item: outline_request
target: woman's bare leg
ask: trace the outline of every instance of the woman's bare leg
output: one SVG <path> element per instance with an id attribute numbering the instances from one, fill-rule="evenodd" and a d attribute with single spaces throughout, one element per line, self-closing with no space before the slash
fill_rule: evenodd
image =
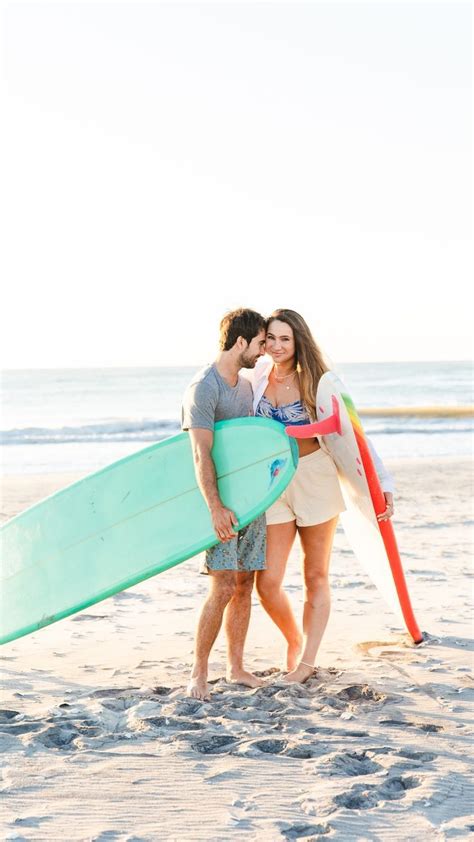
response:
<path id="1" fill-rule="evenodd" d="M 303 618 L 304 644 L 299 663 L 294 670 L 285 677 L 286 682 L 304 682 L 312 673 L 313 666 L 330 614 L 330 591 L 328 575 L 333 540 L 338 518 L 336 517 L 331 520 L 314 526 L 298 528 L 303 552 L 303 571 L 305 586 L 305 600 Z"/>
<path id="2" fill-rule="evenodd" d="M 287 669 L 291 670 L 295 668 L 302 643 L 302 636 L 294 617 L 288 597 L 282 587 L 287 561 L 296 533 L 296 527 L 295 520 L 287 523 L 277 524 L 267 526 L 267 534 L 266 569 L 257 572 L 256 583 L 257 591 L 261 602 L 264 608 L 283 634 L 288 643 L 287 656 Z"/>

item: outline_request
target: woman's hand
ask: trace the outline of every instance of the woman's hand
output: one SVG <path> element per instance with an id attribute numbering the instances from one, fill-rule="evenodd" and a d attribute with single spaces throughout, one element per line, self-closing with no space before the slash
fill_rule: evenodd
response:
<path id="1" fill-rule="evenodd" d="M 377 516 L 377 521 L 385 521 L 389 520 L 392 516 L 394 512 L 393 495 L 391 492 L 384 492 L 384 496 L 386 503 L 386 507 L 385 511 Z"/>

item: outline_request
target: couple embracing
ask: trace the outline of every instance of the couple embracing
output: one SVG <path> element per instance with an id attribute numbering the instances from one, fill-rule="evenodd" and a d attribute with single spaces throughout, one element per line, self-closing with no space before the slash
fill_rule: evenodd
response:
<path id="1" fill-rule="evenodd" d="M 243 651 L 250 618 L 251 598 L 254 581 L 262 605 L 285 637 L 287 644 L 287 671 L 282 680 L 290 683 L 306 681 L 311 674 L 330 613 L 329 562 L 339 513 L 345 508 L 334 463 L 316 438 L 297 440 L 300 458 L 295 476 L 281 497 L 260 517 L 236 534 L 237 518 L 220 500 L 211 452 L 216 421 L 254 415 L 273 419 L 286 426 L 308 424 L 316 420 L 315 398 L 319 379 L 328 368 L 306 322 L 297 312 L 287 309 L 277 310 L 267 319 L 253 310 L 240 309 L 225 315 L 220 324 L 220 350 L 213 364 L 198 372 L 186 391 L 183 402 L 182 428 L 189 431 L 198 485 L 206 501 L 219 543 L 206 552 L 200 571 L 209 575 L 209 592 L 201 611 L 196 632 L 194 662 L 188 689 L 189 696 L 205 700 L 210 698 L 207 680 L 209 655 L 224 619 L 227 642 L 227 680 L 255 688 L 265 682 L 244 668 Z M 288 558 L 297 532 L 302 546 L 305 598 L 301 633 L 282 585 Z M 387 505 L 379 519 L 388 519 L 393 513 L 393 482 L 375 452 L 371 449 Z"/>

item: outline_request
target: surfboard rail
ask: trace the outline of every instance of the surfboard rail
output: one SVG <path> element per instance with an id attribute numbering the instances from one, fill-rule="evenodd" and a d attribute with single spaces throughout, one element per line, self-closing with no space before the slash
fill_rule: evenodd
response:
<path id="1" fill-rule="evenodd" d="M 401 609 L 406 626 L 415 643 L 420 644 L 424 639 L 416 620 L 409 595 L 397 542 L 391 520 L 378 521 L 379 529 L 385 546 L 400 604 Z M 342 393 L 343 400 L 350 417 L 361 458 L 376 516 L 383 513 L 386 507 L 386 502 L 368 446 L 363 428 L 352 400 L 348 394 Z"/>

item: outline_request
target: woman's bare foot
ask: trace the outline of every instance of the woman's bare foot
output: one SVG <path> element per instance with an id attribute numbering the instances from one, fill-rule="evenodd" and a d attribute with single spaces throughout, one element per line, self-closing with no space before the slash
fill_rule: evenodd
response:
<path id="1" fill-rule="evenodd" d="M 190 679 L 187 689 L 187 696 L 204 701 L 210 701 L 210 694 L 206 676 L 197 676 Z"/>
<path id="2" fill-rule="evenodd" d="M 281 680 L 282 682 L 287 683 L 303 683 L 309 679 L 312 675 L 314 671 L 314 667 L 307 664 L 300 663 L 293 670 L 285 675 Z"/>
<path id="3" fill-rule="evenodd" d="M 296 642 L 288 643 L 287 652 L 287 659 L 286 668 L 288 671 L 292 671 L 296 668 L 301 651 L 303 642 L 301 636 Z"/>
<path id="4" fill-rule="evenodd" d="M 244 685 L 251 688 L 257 688 L 265 685 L 266 681 L 243 669 L 229 669 L 226 675 L 227 682 L 231 683 Z"/>

